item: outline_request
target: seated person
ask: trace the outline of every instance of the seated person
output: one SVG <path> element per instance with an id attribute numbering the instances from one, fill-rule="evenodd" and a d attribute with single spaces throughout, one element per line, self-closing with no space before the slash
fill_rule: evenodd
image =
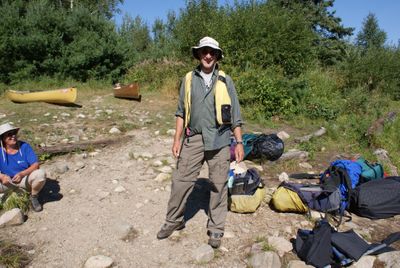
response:
<path id="1" fill-rule="evenodd" d="M 15 127 L 8 123 L 0 125 L 0 141 L 1 145 L 0 162 L 0 193 L 1 193 L 18 188 L 22 188 L 30 193 L 30 200 L 33 210 L 37 212 L 41 211 L 42 207 L 38 200 L 38 195 L 45 183 L 46 177 L 44 170 L 39 168 L 38 158 L 32 148 L 28 143 L 22 141 L 18 141 L 17 136 L 19 128 Z"/>

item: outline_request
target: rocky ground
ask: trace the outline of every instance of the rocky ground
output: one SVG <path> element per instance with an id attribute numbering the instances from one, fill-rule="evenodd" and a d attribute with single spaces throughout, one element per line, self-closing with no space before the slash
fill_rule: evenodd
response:
<path id="1" fill-rule="evenodd" d="M 270 195 L 279 183 L 279 174 L 289 167 L 287 163 L 246 163 L 259 168 L 267 189 L 267 197 L 255 213 L 248 214 L 228 213 L 225 235 L 221 249 L 213 250 L 207 246 L 206 223 L 207 218 L 203 208 L 207 198 L 207 190 L 203 184 L 198 184 L 190 201 L 199 205 L 193 212 L 194 216 L 187 222 L 186 228 L 161 241 L 156 239 L 156 234 L 164 220 L 170 189 L 171 174 L 176 164 L 170 153 L 172 143 L 173 113 L 166 114 L 153 109 L 152 101 L 117 105 L 113 103 L 104 108 L 101 98 L 91 99 L 91 111 L 82 108 L 71 111 L 63 109 L 46 116 L 55 122 L 42 123 L 42 127 L 58 125 L 53 131 L 76 131 L 66 137 L 58 137 L 60 143 L 76 142 L 92 139 L 97 132 L 101 138 L 109 138 L 119 140 L 114 145 L 57 156 L 41 164 L 48 172 L 48 182 L 43 192 L 44 210 L 39 213 L 29 212 L 23 225 L 0 228 L 0 240 L 6 238 L 23 247 L 31 260 L 27 267 L 306 267 L 292 251 L 291 239 L 295 237 L 298 228 L 312 229 L 314 220 L 298 214 L 274 212 L 268 205 Z M 374 221 L 354 216 L 352 221 L 341 225 L 340 230 L 354 229 L 367 240 L 375 242 L 400 229 L 399 217 Z M 362 259 L 355 267 L 400 267 L 400 252 Z M 314 163 L 308 164 L 304 159 L 290 161 L 290 168 L 297 167 L 298 171 L 309 171 L 320 172 L 322 167 Z M 92 128 L 89 120 L 100 120 L 104 123 L 102 128 Z M 116 113 L 126 116 L 117 121 Z M 165 128 L 159 121 L 169 121 Z M 400 243 L 393 245 L 400 250 Z M 0 111 L 7 115 L 11 111 Z M 99 119 L 96 115 L 106 115 Z M 89 131 L 92 136 L 84 134 Z M 297 135 L 288 131 L 291 136 Z M 137 126 L 132 128 L 126 125 Z"/>

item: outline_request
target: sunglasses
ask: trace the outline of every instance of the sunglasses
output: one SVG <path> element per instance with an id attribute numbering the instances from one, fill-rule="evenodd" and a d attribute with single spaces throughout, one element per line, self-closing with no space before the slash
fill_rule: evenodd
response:
<path id="1" fill-rule="evenodd" d="M 214 49 L 210 48 L 204 48 L 200 49 L 200 54 L 204 56 L 204 55 L 211 54 L 209 55 L 213 56 L 217 55 L 218 51 Z"/>
<path id="2" fill-rule="evenodd" d="M 5 137 L 10 137 L 16 135 L 17 135 L 18 131 L 16 130 L 11 130 L 13 131 L 9 131 L 3 134 Z"/>

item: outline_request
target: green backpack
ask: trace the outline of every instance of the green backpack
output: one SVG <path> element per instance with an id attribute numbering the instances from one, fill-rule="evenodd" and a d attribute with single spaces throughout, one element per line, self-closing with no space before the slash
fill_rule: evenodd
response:
<path id="1" fill-rule="evenodd" d="M 362 168 L 362 171 L 360 177 L 360 183 L 363 183 L 368 181 L 382 179 L 384 176 L 383 166 L 379 163 L 370 163 L 362 157 L 359 157 L 356 162 L 360 164 Z"/>

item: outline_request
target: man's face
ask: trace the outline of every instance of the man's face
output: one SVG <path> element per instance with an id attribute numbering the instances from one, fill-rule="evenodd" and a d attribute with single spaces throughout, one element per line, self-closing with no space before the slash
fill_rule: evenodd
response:
<path id="1" fill-rule="evenodd" d="M 199 50 L 199 56 L 202 67 L 202 70 L 206 73 L 208 73 L 212 71 L 214 66 L 217 61 L 219 51 L 209 47 L 204 47 L 200 49 Z"/>

